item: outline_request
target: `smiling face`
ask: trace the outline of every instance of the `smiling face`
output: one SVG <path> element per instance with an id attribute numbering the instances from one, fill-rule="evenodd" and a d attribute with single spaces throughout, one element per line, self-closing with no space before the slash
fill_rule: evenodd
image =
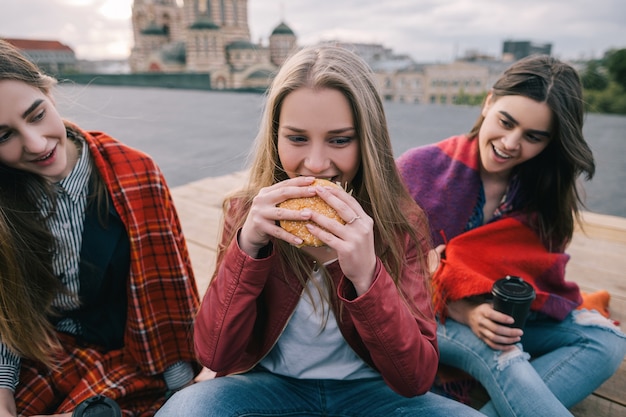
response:
<path id="1" fill-rule="evenodd" d="M 513 168 L 518 165 L 533 158 L 543 151 L 549 145 L 552 122 L 552 112 L 545 102 L 538 102 L 526 97 L 517 95 L 505 95 L 494 100 L 493 96 L 489 97 L 482 111 L 484 119 L 478 135 L 481 169 L 482 175 L 493 175 L 508 178 Z"/>
<path id="2" fill-rule="evenodd" d="M 351 108 L 347 99 L 340 91 L 333 89 L 314 89 L 303 87 L 288 94 L 284 99 L 280 110 L 278 133 L 278 155 L 283 167 L 290 178 L 298 176 L 313 176 L 326 179 L 343 184 L 350 184 L 356 175 L 360 165 L 360 147 L 355 128 Z"/>
<path id="3" fill-rule="evenodd" d="M 40 175 L 53 182 L 57 182 L 66 177 L 72 169 L 76 159 L 76 148 L 67 138 L 66 130 L 62 120 L 49 96 L 45 94 L 40 90 L 23 82 L 15 80 L 0 80 L 0 163 L 12 168 L 29 172 Z"/>

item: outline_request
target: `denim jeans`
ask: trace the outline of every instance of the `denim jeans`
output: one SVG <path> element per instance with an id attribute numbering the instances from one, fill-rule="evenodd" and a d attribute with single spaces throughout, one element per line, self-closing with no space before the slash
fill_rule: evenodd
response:
<path id="1" fill-rule="evenodd" d="M 465 370 L 480 382 L 488 393 L 491 399 L 480 411 L 488 416 L 533 416 L 572 416 L 568 409 L 588 396 L 618 369 L 626 352 L 626 336 L 608 320 L 595 311 L 573 311 L 564 321 L 560 322 L 538 313 L 531 313 L 526 323 L 522 339 L 512 351 L 504 352 L 491 349 L 472 332 L 470 328 L 449 318 L 437 327 L 441 362 Z"/>
<path id="2" fill-rule="evenodd" d="M 354 380 L 330 380 L 296 379 L 282 376 L 264 371 L 252 371 L 244 374 L 220 377 L 192 385 L 174 394 L 157 413 L 155 417 L 224 417 L 247 416 L 335 416 L 340 417 L 443 416 L 483 416 L 478 411 L 457 402 L 429 392 L 421 396 L 406 398 L 392 391 L 381 378 Z"/>

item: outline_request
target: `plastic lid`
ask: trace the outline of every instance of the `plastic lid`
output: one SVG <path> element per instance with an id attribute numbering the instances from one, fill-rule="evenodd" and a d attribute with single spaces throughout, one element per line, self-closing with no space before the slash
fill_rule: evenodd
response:
<path id="1" fill-rule="evenodd" d="M 523 301 L 534 300 L 535 296 L 535 292 L 532 286 L 521 278 L 516 276 L 507 276 L 500 279 L 495 282 L 492 289 L 492 294 L 495 296 L 514 301 Z"/>

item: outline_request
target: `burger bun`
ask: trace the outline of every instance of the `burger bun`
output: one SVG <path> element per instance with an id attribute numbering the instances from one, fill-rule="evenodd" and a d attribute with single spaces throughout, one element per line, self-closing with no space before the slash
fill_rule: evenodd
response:
<path id="1" fill-rule="evenodd" d="M 335 209 L 328 205 L 323 199 L 317 196 L 288 199 L 278 205 L 278 207 L 293 210 L 299 211 L 307 208 L 313 211 L 335 220 L 342 224 L 346 223 L 338 214 Z M 319 227 L 320 226 L 309 220 L 280 220 L 280 226 L 290 233 L 300 238 L 303 242 L 300 246 L 320 247 L 325 245 L 321 240 L 309 232 L 306 226 L 308 224 L 314 224 Z M 316 179 L 310 186 L 331 186 L 340 188 L 341 187 L 337 184 L 325 179 Z"/>

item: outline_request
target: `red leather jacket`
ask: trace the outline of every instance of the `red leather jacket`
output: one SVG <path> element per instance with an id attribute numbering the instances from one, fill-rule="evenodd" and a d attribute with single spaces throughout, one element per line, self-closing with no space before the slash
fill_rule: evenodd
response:
<path id="1" fill-rule="evenodd" d="M 430 389 L 436 373 L 439 356 L 436 338 L 436 324 L 424 276 L 416 276 L 418 257 L 417 247 L 407 238 L 406 264 L 399 282 L 404 298 L 378 258 L 374 282 L 366 293 L 358 297 L 350 281 L 344 277 L 337 261 L 327 267 L 338 290 L 333 306 L 340 330 L 349 345 L 365 362 L 378 371 L 393 390 L 406 397 L 423 394 Z M 266 258 L 254 259 L 242 251 L 235 238 L 232 242 L 221 242 L 225 251 L 203 301 L 195 323 L 194 343 L 200 362 L 221 376 L 249 371 L 271 350 L 287 324 L 300 298 L 303 287 L 292 273 L 285 274 L 281 268 L 277 252 L 273 251 Z M 232 209 L 225 217 L 224 236 L 230 236 L 236 210 Z M 343 314 L 337 315 L 339 303 L 343 304 Z M 429 250 L 425 243 L 420 250 Z M 407 300 L 413 304 L 413 308 L 408 307 Z"/>

